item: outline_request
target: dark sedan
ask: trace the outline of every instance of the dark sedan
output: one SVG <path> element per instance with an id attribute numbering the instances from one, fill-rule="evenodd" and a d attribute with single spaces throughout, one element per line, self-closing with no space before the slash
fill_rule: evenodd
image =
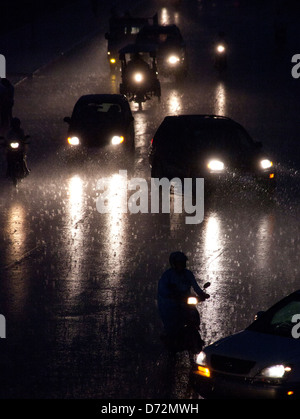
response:
<path id="1" fill-rule="evenodd" d="M 151 177 L 156 178 L 165 178 L 172 179 L 177 177 L 182 178 L 204 178 L 206 188 L 214 187 L 223 182 L 230 184 L 242 181 L 256 179 L 265 189 L 274 190 L 276 178 L 273 161 L 264 153 L 260 142 L 255 142 L 241 125 L 227 117 L 210 115 L 181 115 L 177 116 L 167 116 L 157 130 L 151 143 L 150 152 Z"/>
<path id="2" fill-rule="evenodd" d="M 67 139 L 67 147 L 78 150 L 84 148 L 108 146 L 114 148 L 118 148 L 134 149 L 134 121 L 128 101 L 123 95 L 113 94 L 92 94 L 80 97 L 74 107 L 71 117 L 65 117 L 63 120 L 69 124 Z"/>

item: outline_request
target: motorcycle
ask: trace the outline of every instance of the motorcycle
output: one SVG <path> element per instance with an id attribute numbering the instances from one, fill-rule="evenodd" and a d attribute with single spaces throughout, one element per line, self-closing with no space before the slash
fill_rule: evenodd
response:
<path id="1" fill-rule="evenodd" d="M 21 141 L 20 139 L 12 139 L 6 140 L 1 136 L 0 139 L 4 140 L 4 144 L 1 144 L 6 147 L 7 171 L 7 177 L 11 178 L 15 187 L 16 185 L 31 172 L 27 169 L 26 154 L 27 147 L 26 147 L 29 143 L 25 141 Z M 30 136 L 28 135 L 24 137 L 26 141 Z"/>
<path id="2" fill-rule="evenodd" d="M 214 65 L 217 70 L 222 71 L 226 69 L 227 67 L 227 48 L 225 44 L 226 43 L 218 43 L 215 49 L 215 61 Z"/>
<path id="3" fill-rule="evenodd" d="M 204 342 L 201 337 L 200 332 L 200 317 L 197 306 L 201 299 L 195 295 L 191 295 L 178 303 L 178 309 L 180 312 L 181 322 L 175 334 L 169 335 L 166 334 L 161 337 L 164 344 L 169 352 L 174 354 L 178 352 L 187 351 L 192 355 L 198 354 L 202 349 L 204 345 Z M 203 289 L 209 288 L 210 283 L 208 282 L 204 284 Z M 206 298 L 209 298 L 208 294 Z"/>
<path id="4" fill-rule="evenodd" d="M 152 47 L 132 44 L 125 47 L 119 51 L 121 64 L 122 76 L 122 81 L 120 85 L 120 94 L 124 95 L 131 101 L 138 103 L 140 111 L 142 108 L 142 104 L 148 100 L 150 100 L 152 96 L 156 96 L 160 101 L 161 93 L 161 87 L 157 75 L 156 51 Z M 135 60 L 128 61 L 128 56 L 142 56 L 142 62 Z"/>

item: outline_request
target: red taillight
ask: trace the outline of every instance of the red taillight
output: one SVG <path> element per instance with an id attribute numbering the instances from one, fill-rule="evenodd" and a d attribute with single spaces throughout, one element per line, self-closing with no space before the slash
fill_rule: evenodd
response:
<path id="1" fill-rule="evenodd" d="M 153 137 L 151 140 L 151 146 L 153 143 Z"/>

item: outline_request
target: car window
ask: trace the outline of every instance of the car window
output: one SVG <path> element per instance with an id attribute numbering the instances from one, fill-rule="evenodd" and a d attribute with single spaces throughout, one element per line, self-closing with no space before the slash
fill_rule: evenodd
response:
<path id="1" fill-rule="evenodd" d="M 72 119 L 79 119 L 94 115 L 105 114 L 112 113 L 113 112 L 117 114 L 121 114 L 121 108 L 119 104 L 111 103 L 110 102 L 106 103 L 100 103 L 91 102 L 84 104 L 85 105 L 80 104 L 74 108 L 74 113 L 73 111 Z"/>
<path id="2" fill-rule="evenodd" d="M 265 333 L 288 337 L 292 337 L 292 328 L 296 325 L 292 321 L 292 317 L 296 314 L 300 314 L 300 303 L 299 298 L 288 301 L 280 307 L 280 304 L 275 306 L 262 315 L 262 316 L 248 327 L 248 329 Z"/>
<path id="3" fill-rule="evenodd" d="M 212 125 L 214 124 L 204 124 L 203 126 L 192 128 L 187 129 L 187 137 L 193 138 L 193 144 L 196 148 L 205 149 L 225 151 L 233 152 L 248 152 L 252 145 L 249 138 L 246 136 L 242 130 L 237 129 L 234 127 L 227 126 L 220 124 Z"/>

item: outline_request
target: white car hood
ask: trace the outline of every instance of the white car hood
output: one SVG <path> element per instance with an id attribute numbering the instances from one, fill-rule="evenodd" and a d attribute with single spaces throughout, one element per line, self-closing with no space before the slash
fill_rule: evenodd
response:
<path id="1" fill-rule="evenodd" d="M 284 337 L 251 331 L 245 330 L 222 339 L 204 348 L 204 350 L 208 357 L 212 354 L 252 361 L 256 362 L 255 367 L 251 370 L 251 375 L 255 374 L 263 368 L 267 366 L 279 364 L 283 363 L 296 362 L 300 365 L 300 340 L 298 339 Z"/>

